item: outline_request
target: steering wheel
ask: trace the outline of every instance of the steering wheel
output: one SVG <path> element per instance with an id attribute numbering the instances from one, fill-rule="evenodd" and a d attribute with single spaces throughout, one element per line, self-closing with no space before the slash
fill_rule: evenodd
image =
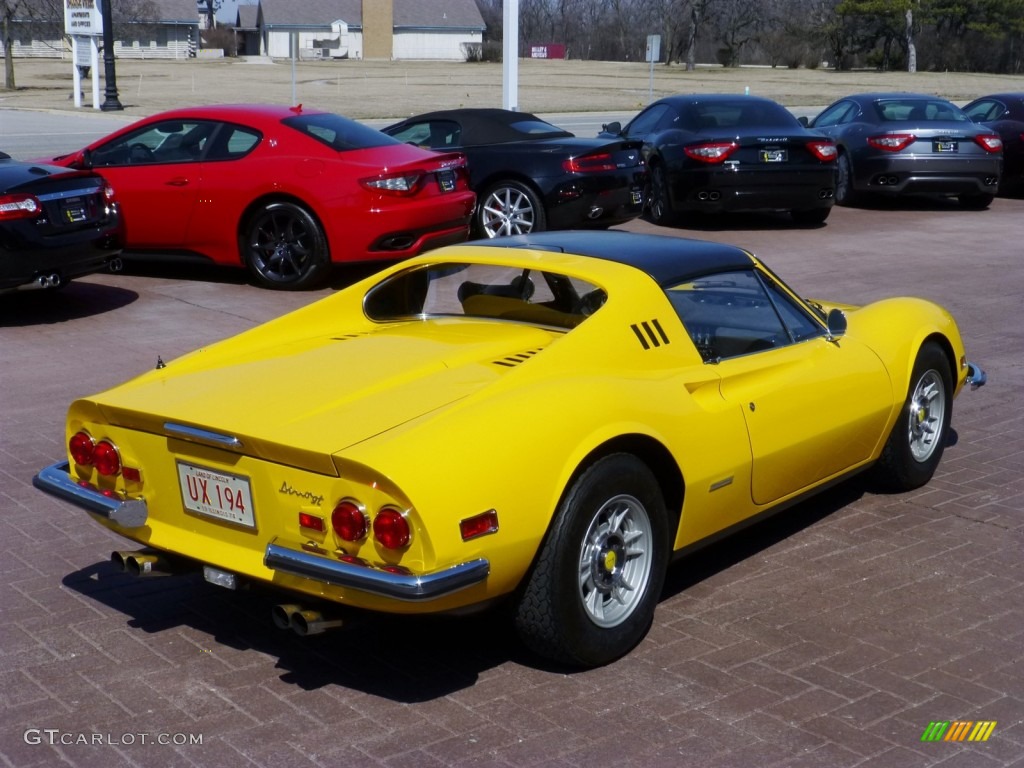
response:
<path id="1" fill-rule="evenodd" d="M 142 143 L 136 143 L 129 146 L 129 158 L 131 162 L 155 162 L 156 158 L 154 153 L 149 147 Z"/>

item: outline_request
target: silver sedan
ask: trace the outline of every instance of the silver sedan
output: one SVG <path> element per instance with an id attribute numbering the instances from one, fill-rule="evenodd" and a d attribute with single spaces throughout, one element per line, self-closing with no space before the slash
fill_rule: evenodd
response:
<path id="1" fill-rule="evenodd" d="M 832 138 L 839 148 L 836 200 L 840 205 L 851 205 L 864 194 L 956 196 L 963 207 L 981 209 L 987 207 L 997 192 L 1002 166 L 1002 141 L 997 133 L 973 122 L 955 104 L 940 98 L 916 93 L 867 93 L 848 96 L 835 102 L 806 124 Z"/>

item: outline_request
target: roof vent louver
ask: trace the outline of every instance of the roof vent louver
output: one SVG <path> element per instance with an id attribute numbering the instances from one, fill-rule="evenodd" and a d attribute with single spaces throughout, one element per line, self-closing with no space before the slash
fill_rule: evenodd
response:
<path id="1" fill-rule="evenodd" d="M 669 339 L 656 318 L 639 323 L 635 323 L 630 326 L 645 351 L 646 350 L 670 344 Z"/>
<path id="2" fill-rule="evenodd" d="M 509 368 L 513 368 L 518 366 L 530 359 L 544 348 L 538 348 L 529 350 L 492 361 L 494 365 Z"/>

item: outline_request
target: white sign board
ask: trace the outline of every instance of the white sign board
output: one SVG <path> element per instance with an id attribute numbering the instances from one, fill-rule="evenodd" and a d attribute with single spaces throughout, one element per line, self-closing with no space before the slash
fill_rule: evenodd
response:
<path id="1" fill-rule="evenodd" d="M 660 51 L 661 35 L 647 35 L 646 56 L 645 61 L 653 63 L 660 61 Z"/>
<path id="2" fill-rule="evenodd" d="M 103 32 L 103 19 L 98 0 L 64 0 L 65 24 L 65 33 L 71 36 L 101 36 Z"/>

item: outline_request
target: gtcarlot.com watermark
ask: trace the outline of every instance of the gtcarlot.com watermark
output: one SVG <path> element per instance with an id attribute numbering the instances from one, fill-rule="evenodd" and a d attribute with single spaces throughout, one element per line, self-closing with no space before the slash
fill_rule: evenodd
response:
<path id="1" fill-rule="evenodd" d="M 29 728 L 24 731 L 23 738 L 25 743 L 31 745 L 69 746 L 78 745 L 111 746 L 156 745 L 179 746 L 203 745 L 203 734 L 183 733 L 120 733 L 78 732 L 44 728 Z"/>

